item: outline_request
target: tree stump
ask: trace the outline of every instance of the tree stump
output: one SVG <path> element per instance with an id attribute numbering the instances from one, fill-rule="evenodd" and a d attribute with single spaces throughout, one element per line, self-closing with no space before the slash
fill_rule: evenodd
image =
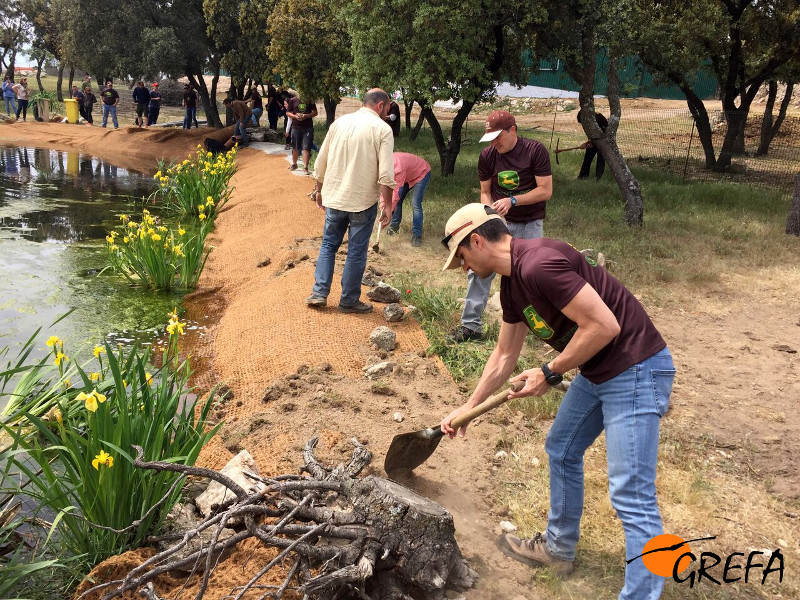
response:
<path id="1" fill-rule="evenodd" d="M 203 572 L 203 582 L 196 598 L 202 598 L 220 553 L 249 538 L 257 538 L 261 543 L 279 549 L 278 555 L 248 582 L 231 591 L 231 598 L 241 598 L 260 578 L 292 556 L 290 569 L 282 573 L 283 584 L 269 595 L 277 600 L 288 590 L 295 590 L 311 599 L 329 600 L 351 598 L 378 600 L 443 600 L 447 590 L 463 591 L 473 585 L 477 576 L 462 556 L 454 537 L 455 529 L 452 515 L 442 506 L 394 482 L 375 476 L 355 478 L 373 457 L 355 438 L 351 462 L 328 469 L 314 458 L 315 437 L 303 449 L 305 475 L 283 475 L 269 479 L 245 473 L 264 485 L 259 491 L 250 492 L 218 471 L 169 463 L 141 461 L 141 449 L 135 465 L 153 470 L 168 470 L 209 478 L 229 488 L 234 497 L 219 506 L 213 506 L 210 516 L 183 531 L 159 537 L 162 542 L 171 540 L 170 545 L 121 580 L 99 584 L 83 593 L 77 600 L 103 589 L 103 600 L 110 600 L 128 591 L 143 590 L 161 574 L 178 570 Z M 211 540 L 187 555 L 186 546 L 195 538 L 211 533 Z M 219 536 L 224 527 L 235 531 L 225 539 Z"/>

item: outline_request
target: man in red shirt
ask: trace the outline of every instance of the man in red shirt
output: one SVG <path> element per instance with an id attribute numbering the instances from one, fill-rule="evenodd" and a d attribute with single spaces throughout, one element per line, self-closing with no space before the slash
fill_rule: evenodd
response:
<path id="1" fill-rule="evenodd" d="M 396 188 L 393 193 L 393 209 L 391 221 L 386 234 L 393 235 L 398 233 L 402 215 L 402 204 L 409 191 L 412 195 L 411 199 L 413 213 L 411 246 L 416 247 L 421 246 L 423 226 L 422 200 L 431 175 L 431 167 L 427 161 L 413 154 L 400 152 L 394 152 L 393 157 Z"/>
<path id="2" fill-rule="evenodd" d="M 479 154 L 478 169 L 482 203 L 493 207 L 506 221 L 512 236 L 524 239 L 541 238 L 546 202 L 552 197 L 552 179 L 549 152 L 538 140 L 518 136 L 515 117 L 504 110 L 496 110 L 490 114 L 485 123 L 485 133 L 480 142 L 492 142 Z M 469 272 L 467 289 L 461 323 L 448 337 L 450 344 L 482 339 L 482 315 L 487 303 L 494 275 L 484 278 L 477 277 L 474 272 Z"/>
<path id="3" fill-rule="evenodd" d="M 481 277 L 500 273 L 503 316 L 498 342 L 469 401 L 443 419 L 441 429 L 452 437 L 465 435 L 466 425 L 456 431 L 449 425 L 455 417 L 483 402 L 513 374 L 528 331 L 561 353 L 547 363 L 526 370 L 510 380 L 525 385 L 508 397 L 541 396 L 552 386 L 560 383 L 565 372 L 580 369 L 565 395 L 546 440 L 550 471 L 550 508 L 546 530 L 527 540 L 506 534 L 497 541 L 504 554 L 531 566 L 548 566 L 564 575 L 572 570 L 583 507 L 583 458 L 585 452 L 605 429 L 611 502 L 624 527 L 628 564 L 620 600 L 655 600 L 660 597 L 665 578 L 650 572 L 639 558 L 647 541 L 663 532 L 655 488 L 660 419 L 668 409 L 675 371 L 669 349 L 638 300 L 616 278 L 567 243 L 551 239 L 513 239 L 502 217 L 489 206 L 476 203 L 461 208 L 447 221 L 443 243 L 450 253 L 444 267 L 470 269 Z"/>

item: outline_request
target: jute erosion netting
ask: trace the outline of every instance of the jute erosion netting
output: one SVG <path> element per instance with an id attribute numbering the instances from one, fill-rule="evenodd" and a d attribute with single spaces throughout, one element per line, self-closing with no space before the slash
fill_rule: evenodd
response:
<path id="1" fill-rule="evenodd" d="M 310 294 L 325 215 L 306 195 L 313 186 L 313 179 L 294 176 L 286 168 L 286 160 L 246 148 L 237 159 L 239 169 L 232 182 L 235 189 L 232 199 L 219 215 L 211 242 L 214 246 L 197 290 L 187 303 L 190 316 L 202 322 L 209 315 L 207 342 L 211 341 L 211 382 L 225 382 L 234 392 L 234 400 L 226 404 L 223 419 L 230 421 L 264 410 L 263 391 L 277 377 L 293 372 L 301 365 L 330 364 L 335 372 L 353 378 L 361 377 L 370 333 L 375 327 L 386 324 L 378 304 L 372 315 L 342 315 L 336 308 L 340 292 L 341 264 L 338 260 L 328 307 L 322 310 L 308 309 L 303 300 Z M 414 321 L 391 324 L 397 335 L 398 350 L 420 351 L 428 347 L 426 336 Z M 232 455 L 217 440 L 204 449 L 200 462 L 205 466 L 221 468 Z M 259 463 L 259 450 L 251 447 L 250 452 Z"/>

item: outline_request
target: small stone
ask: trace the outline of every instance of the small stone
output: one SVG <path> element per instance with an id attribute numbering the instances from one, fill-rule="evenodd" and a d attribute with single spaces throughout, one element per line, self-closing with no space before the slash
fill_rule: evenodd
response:
<path id="1" fill-rule="evenodd" d="M 401 294 L 399 290 L 383 282 L 379 282 L 377 286 L 367 292 L 367 297 L 373 301 L 387 304 L 398 303 L 401 298 Z"/>
<path id="2" fill-rule="evenodd" d="M 502 532 L 507 533 L 513 533 L 518 530 L 517 526 L 509 521 L 504 520 L 499 523 Z"/>
<path id="3" fill-rule="evenodd" d="M 541 463 L 540 464 L 540 460 L 536 457 L 533 457 L 531 461 L 532 466 L 537 467 L 539 467 Z"/>
<path id="4" fill-rule="evenodd" d="M 394 331 L 388 327 L 384 326 L 379 326 L 372 331 L 369 340 L 370 344 L 375 346 L 379 350 L 388 352 L 394 349 L 396 344 L 396 335 Z"/>
<path id="5" fill-rule="evenodd" d="M 405 314 L 405 310 L 401 304 L 397 303 L 393 303 L 386 306 L 383 311 L 384 317 L 388 322 L 397 322 L 403 319 Z"/>
<path id="6" fill-rule="evenodd" d="M 508 454 L 506 451 L 500 450 L 495 454 L 495 458 L 498 459 L 503 459 L 507 458 Z"/>
<path id="7" fill-rule="evenodd" d="M 365 374 L 367 378 L 371 379 L 387 375 L 391 373 L 396 363 L 389 361 L 384 361 L 365 369 Z"/>
<path id="8" fill-rule="evenodd" d="M 393 415 L 393 420 L 398 423 L 403 422 L 404 418 L 404 416 L 399 412 L 395 412 Z"/>
<path id="9" fill-rule="evenodd" d="M 787 548 L 789 545 L 787 541 L 783 539 L 779 538 L 777 541 L 778 545 L 779 545 L 784 548 Z"/>
<path id="10" fill-rule="evenodd" d="M 362 285 L 372 288 L 378 285 L 380 281 L 378 277 L 374 273 L 370 271 L 365 271 L 365 272 L 362 278 Z"/>

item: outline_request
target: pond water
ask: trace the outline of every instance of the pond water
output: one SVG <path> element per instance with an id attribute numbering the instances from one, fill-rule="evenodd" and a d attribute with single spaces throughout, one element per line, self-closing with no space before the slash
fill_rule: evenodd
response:
<path id="1" fill-rule="evenodd" d="M 41 355 L 46 351 L 44 343 L 49 335 L 57 335 L 65 341 L 68 354 L 87 354 L 93 345 L 108 339 L 115 343 L 150 343 L 163 328 L 168 311 L 179 304 L 181 296 L 174 294 L 157 294 L 145 289 L 132 287 L 108 271 L 101 273 L 105 265 L 105 235 L 119 223 L 119 215 L 140 213 L 141 205 L 134 204 L 153 191 L 154 183 L 151 176 L 126 170 L 82 153 L 29 148 L 0 146 L 0 348 L 9 347 L 9 358 L 13 358 L 38 327 L 42 327 L 37 350 Z M 55 325 L 50 325 L 71 310 L 71 314 Z"/>

